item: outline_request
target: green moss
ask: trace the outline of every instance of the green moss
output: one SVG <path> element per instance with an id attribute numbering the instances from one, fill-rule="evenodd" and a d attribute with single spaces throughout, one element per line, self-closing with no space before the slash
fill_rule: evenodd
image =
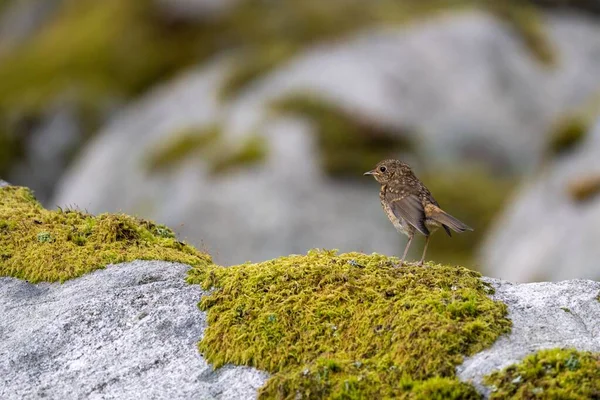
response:
<path id="1" fill-rule="evenodd" d="M 509 367 L 500 372 L 493 373 L 485 378 L 485 383 L 494 387 L 490 399 L 566 399 L 595 399 L 600 398 L 600 381 L 599 377 L 600 365 L 600 353 L 583 352 L 572 349 L 553 349 L 551 350 L 544 350 L 529 356 L 520 363 Z"/>
<path id="2" fill-rule="evenodd" d="M 454 234 L 450 237 L 440 230 L 432 238 L 428 253 L 432 260 L 442 260 L 446 263 L 454 263 L 462 265 L 472 266 L 474 262 L 473 254 L 483 239 L 481 232 L 485 232 L 490 227 L 499 211 L 503 209 L 512 192 L 518 186 L 518 180 L 514 177 L 506 176 L 498 176 L 477 165 L 465 165 L 458 168 L 448 168 L 442 171 L 436 171 L 422 174 L 421 179 L 430 190 L 443 209 L 475 229 L 475 233 L 459 234 Z M 415 245 L 413 256 L 420 256 L 421 246 Z"/>
<path id="3" fill-rule="evenodd" d="M 465 357 L 487 347 L 510 328 L 506 306 L 487 297 L 490 290 L 477 273 L 464 268 L 432 265 L 425 268 L 410 266 L 393 268 L 398 259 L 375 254 L 350 253 L 338 255 L 333 251 L 314 251 L 304 255 L 295 255 L 255 264 L 246 264 L 225 268 L 213 266 L 193 268 L 187 281 L 215 290 L 201 300 L 200 307 L 208 312 L 209 325 L 199 346 L 206 359 L 217 367 L 229 363 L 252 366 L 271 372 L 273 376 L 261 391 L 262 398 L 449 398 L 478 398 L 473 388 L 455 380 L 455 368 Z"/>
<path id="4" fill-rule="evenodd" d="M 110 264 L 131 261 L 136 259 L 173 261 L 199 266 L 208 265 L 211 261 L 209 256 L 182 242 L 177 241 L 173 232 L 164 226 L 125 215 L 102 214 L 96 217 L 79 211 L 65 210 L 50 211 L 43 208 L 26 188 L 9 186 L 0 189 L 0 276 L 9 276 L 24 279 L 32 282 L 49 281 L 62 281 L 77 277 Z"/>
<path id="5" fill-rule="evenodd" d="M 205 128 L 191 128 L 185 129 L 172 135 L 163 143 L 159 145 L 151 153 L 146 162 L 147 167 L 152 171 L 167 169 L 190 157 L 196 157 L 207 162 L 211 173 L 218 174 L 242 166 L 248 166 L 256 164 L 264 160 L 267 156 L 267 143 L 263 137 L 255 134 L 246 136 L 237 143 L 228 141 L 223 137 L 220 127 L 216 126 Z"/>
<path id="6" fill-rule="evenodd" d="M 377 123 L 345 110 L 311 94 L 295 94 L 279 100 L 272 105 L 276 112 L 297 114 L 308 117 L 315 125 L 317 137 L 317 144 L 320 151 L 321 164 L 326 172 L 334 176 L 347 176 L 356 177 L 369 170 L 382 159 L 389 158 L 398 154 L 398 152 L 410 150 L 412 146 L 405 132 L 388 128 Z"/>

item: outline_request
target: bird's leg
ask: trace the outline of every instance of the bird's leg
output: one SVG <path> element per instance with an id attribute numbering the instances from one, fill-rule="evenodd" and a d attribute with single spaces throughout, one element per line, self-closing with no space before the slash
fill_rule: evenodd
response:
<path id="1" fill-rule="evenodd" d="M 410 235 L 401 260 L 399 264 L 400 267 L 404 265 L 404 262 L 408 252 L 410 246 L 414 235 Z"/>
<path id="2" fill-rule="evenodd" d="M 427 249 L 430 238 L 430 235 L 429 235 L 425 237 L 427 238 L 426 239 L 423 251 L 422 257 L 418 265 L 421 266 L 423 265 Z"/>

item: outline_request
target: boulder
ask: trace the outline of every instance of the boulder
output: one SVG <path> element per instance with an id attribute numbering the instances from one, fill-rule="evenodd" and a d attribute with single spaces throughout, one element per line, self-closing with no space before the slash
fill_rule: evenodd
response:
<path id="1" fill-rule="evenodd" d="M 144 398 L 196 399 L 253 399 L 268 377 L 265 373 L 246 367 L 227 366 L 215 371 L 199 354 L 197 346 L 207 325 L 205 314 L 198 310 L 197 304 L 203 293 L 199 286 L 186 284 L 185 279 L 188 266 L 157 261 L 137 261 L 107 268 L 64 283 L 42 283 L 34 285 L 14 278 L 0 278 L 0 399 L 43 398 L 64 399 L 105 398 L 134 399 Z"/>
<path id="2" fill-rule="evenodd" d="M 577 147 L 559 157 L 539 171 L 526 182 L 500 217 L 488 237 L 481 254 L 483 272 L 496 277 L 521 282 L 536 280 L 559 280 L 577 278 L 600 279 L 600 248 L 597 244 L 600 233 L 600 137 L 600 119 Z"/>
<path id="3" fill-rule="evenodd" d="M 517 284 L 496 279 L 483 278 L 494 287 L 496 293 L 491 296 L 494 300 L 503 301 L 508 307 L 508 316 L 513 325 L 511 333 L 500 338 L 489 348 L 467 359 L 457 369 L 457 375 L 462 381 L 474 384 L 478 391 L 487 397 L 490 393 L 490 388 L 482 384 L 482 379 L 487 375 L 521 361 L 528 355 L 543 349 L 564 348 L 572 348 L 585 351 L 600 352 L 600 282 L 585 280 L 574 280 L 555 283 L 543 282 L 537 283 Z"/>
<path id="4" fill-rule="evenodd" d="M 39 398 L 89 398 L 252 399 L 269 378 L 268 374 L 252 368 L 229 365 L 214 370 L 198 352 L 198 343 L 207 327 L 207 315 L 198 309 L 198 301 L 205 295 L 204 307 L 220 306 L 218 313 L 230 314 L 224 306 L 232 302 L 243 310 L 244 299 L 235 299 L 243 291 L 235 290 L 215 298 L 199 286 L 185 283 L 189 266 L 158 261 L 136 261 L 107 267 L 66 282 L 33 284 L 13 278 L 0 278 L 0 395 L 4 399 Z M 501 336 L 489 347 L 467 358 L 456 368 L 457 378 L 473 386 L 487 399 L 492 389 L 482 384 L 482 377 L 516 362 L 541 349 L 570 348 L 600 353 L 600 282 L 577 280 L 554 283 L 517 284 L 490 278 L 482 278 L 495 289 L 491 299 L 506 304 L 512 325 L 511 333 Z M 460 267 L 431 266 L 427 269 L 406 266 L 406 272 L 392 268 L 384 256 L 353 253 L 337 256 L 316 252 L 309 256 L 327 263 L 327 257 L 335 257 L 335 271 L 328 279 L 340 278 L 339 290 L 348 289 L 348 279 L 355 284 L 374 283 L 390 274 L 406 282 L 420 277 L 416 285 L 440 284 L 439 290 L 465 291 L 478 276 Z M 276 280 L 278 285 L 299 287 L 313 281 L 303 273 L 314 273 L 318 265 L 305 270 L 299 266 L 295 283 L 284 276 Z M 219 350 L 206 349 L 207 343 L 214 343 L 216 330 L 203 346 L 213 358 L 244 353 L 244 348 L 228 349 L 218 344 Z M 191 276 L 199 273 L 215 283 L 228 275 L 215 271 L 198 269 Z M 330 294 L 334 280 L 330 280 L 323 288 L 304 288 L 318 296 Z M 274 321 L 274 309 L 266 302 L 244 312 L 267 312 Z M 437 270 L 455 274 L 456 286 L 445 287 L 449 276 L 431 277 Z M 247 319 L 247 328 L 270 329 L 259 319 Z M 278 274 L 277 260 L 265 264 L 263 274 Z M 429 390 L 440 390 L 441 385 L 451 384 L 452 379 L 437 381 L 434 377 Z M 307 368 L 300 382 L 320 377 L 317 372 Z M 428 330 L 416 323 L 415 337 L 427 337 Z M 442 307 L 454 307 L 470 300 L 457 298 Z M 381 263 L 382 272 L 371 276 L 374 265 L 366 263 Z M 333 311 L 345 303 L 330 304 L 331 317 L 337 314 Z M 293 377 L 292 373 L 275 376 L 280 381 Z M 326 322 L 326 328 L 315 326 L 323 334 L 332 330 Z M 349 305 L 357 299 L 349 291 L 347 301 Z M 263 267 L 251 265 L 243 267 L 254 271 Z M 464 317 L 455 322 L 464 329 Z M 353 332 L 361 332 L 362 327 L 349 327 Z M 410 300 L 412 285 L 404 295 Z M 294 351 L 301 351 L 305 344 L 296 346 Z M 271 299 L 281 294 L 268 292 Z M 229 316 L 217 325 L 227 324 Z M 428 336 L 439 338 L 439 331 Z M 337 272 L 345 269 L 349 271 L 346 275 Z M 339 325 L 340 332 L 349 328 Z M 381 332 L 381 327 L 375 327 L 375 333 Z M 372 292 L 382 289 L 374 285 Z M 301 261 L 303 256 L 291 256 Z M 289 344 L 290 337 L 281 342 Z"/>

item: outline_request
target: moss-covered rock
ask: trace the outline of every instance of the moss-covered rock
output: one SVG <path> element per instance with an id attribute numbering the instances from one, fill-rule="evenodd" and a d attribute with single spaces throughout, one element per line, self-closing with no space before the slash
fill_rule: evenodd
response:
<path id="1" fill-rule="evenodd" d="M 208 312 L 209 326 L 199 348 L 210 363 L 218 367 L 228 363 L 253 366 L 274 373 L 261 392 L 261 398 L 370 398 L 379 397 L 414 398 L 478 398 L 473 388 L 455 379 L 455 367 L 463 358 L 490 345 L 502 334 L 510 330 L 506 306 L 487 297 L 490 290 L 477 273 L 464 268 L 437 265 L 396 268 L 397 259 L 375 254 L 350 253 L 338 255 L 333 251 L 313 251 L 305 255 L 295 255 L 255 264 L 245 264 L 231 267 L 201 266 L 190 270 L 189 281 L 215 290 L 201 300 L 200 307 Z"/>
<path id="2" fill-rule="evenodd" d="M 569 399 L 600 399 L 600 353 L 595 353 L 578 351 L 573 349 L 553 349 L 551 350 L 544 350 L 529 356 L 520 363 L 509 367 L 502 371 L 491 374 L 485 380 L 486 384 L 494 386 L 490 399 Z"/>
<path id="3" fill-rule="evenodd" d="M 46 210 L 37 202 L 29 189 L 20 187 L 9 186 L 0 188 L 0 276 L 9 276 L 28 280 L 32 282 L 49 281 L 62 281 L 79 276 L 112 263 L 119 263 L 138 259 L 147 260 L 161 260 L 179 262 L 197 266 L 205 266 L 211 263 L 211 257 L 176 239 L 174 234 L 168 227 L 125 215 L 103 214 L 96 217 L 80 211 L 59 209 L 55 211 Z"/>

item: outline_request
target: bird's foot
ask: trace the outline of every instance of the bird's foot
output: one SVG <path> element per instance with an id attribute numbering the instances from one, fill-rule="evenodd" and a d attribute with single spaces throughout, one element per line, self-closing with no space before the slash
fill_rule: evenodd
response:
<path id="1" fill-rule="evenodd" d="M 403 261 L 400 262 L 396 264 L 392 264 L 393 268 L 399 268 L 403 267 L 406 263 Z"/>

